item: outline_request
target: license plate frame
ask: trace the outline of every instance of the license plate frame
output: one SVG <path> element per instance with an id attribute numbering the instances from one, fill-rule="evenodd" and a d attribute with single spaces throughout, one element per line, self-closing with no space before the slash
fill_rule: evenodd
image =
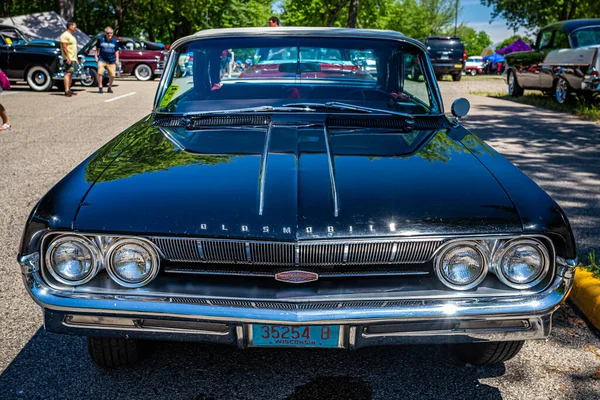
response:
<path id="1" fill-rule="evenodd" d="M 344 348 L 345 327 L 341 325 L 293 325 L 271 324 L 250 324 L 247 329 L 248 335 L 248 347 L 298 348 Z M 330 337 L 324 340 L 320 335 L 324 332 L 329 332 Z M 265 339 L 265 328 L 269 329 L 271 336 Z M 307 329 L 309 333 L 309 337 L 305 337 Z M 287 333 L 286 337 L 280 337 L 285 333 Z M 279 332 L 279 336 L 275 332 Z M 296 333 L 295 337 L 292 333 Z"/>

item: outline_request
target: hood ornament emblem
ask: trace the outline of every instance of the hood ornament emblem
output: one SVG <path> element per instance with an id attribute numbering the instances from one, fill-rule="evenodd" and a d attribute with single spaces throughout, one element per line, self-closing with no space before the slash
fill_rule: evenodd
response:
<path id="1" fill-rule="evenodd" d="M 275 279 L 278 281 L 296 284 L 312 282 L 318 280 L 318 274 L 313 272 L 297 270 L 288 271 L 280 272 L 275 275 Z"/>

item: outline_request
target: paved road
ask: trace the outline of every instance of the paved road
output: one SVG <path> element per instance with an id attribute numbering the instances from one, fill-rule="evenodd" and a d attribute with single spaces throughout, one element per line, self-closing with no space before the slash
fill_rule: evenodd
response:
<path id="1" fill-rule="evenodd" d="M 600 343 L 570 307 L 564 307 L 554 315 L 554 334 L 549 340 L 529 342 L 515 359 L 500 366 L 488 367 L 466 366 L 458 361 L 442 346 L 363 349 L 355 352 L 259 350 L 241 351 L 226 347 L 172 343 L 158 345 L 154 355 L 134 368 L 115 371 L 100 371 L 88 360 L 84 338 L 49 334 L 41 326 L 41 312 L 25 293 L 15 260 L 19 237 L 28 213 L 38 199 L 60 178 L 102 144 L 148 112 L 154 95 L 155 82 L 120 81 L 113 96 L 81 91 L 77 98 L 66 99 L 57 92 L 32 93 L 22 88 L 0 95 L 0 101 L 9 111 L 14 129 L 0 135 L 0 372 L 0 399 L 96 398 L 267 399 L 390 399 L 394 398 L 573 399 L 600 399 Z M 451 98 L 465 94 L 473 104 L 465 124 L 516 163 L 560 202 L 571 219 L 582 248 L 590 249 L 599 244 L 600 188 L 600 126 L 509 102 L 468 95 L 469 90 L 499 90 L 501 81 L 471 81 L 458 83 L 441 82 L 448 109 Z"/>

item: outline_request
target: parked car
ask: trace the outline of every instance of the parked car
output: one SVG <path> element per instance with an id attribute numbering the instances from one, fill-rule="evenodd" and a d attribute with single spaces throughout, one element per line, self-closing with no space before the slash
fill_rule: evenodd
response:
<path id="1" fill-rule="evenodd" d="M 13 26 L 0 25 L 0 67 L 10 80 L 19 81 L 24 80 L 33 91 L 45 91 L 51 89 L 53 85 L 63 89 L 64 67 L 59 42 L 48 40 L 32 40 Z M 77 81 L 86 75 L 79 71 L 72 78 Z"/>
<path id="2" fill-rule="evenodd" d="M 462 72 L 465 66 L 467 56 L 462 39 L 452 36 L 431 36 L 420 40 L 426 45 L 437 80 L 441 80 L 444 75 L 448 74 L 452 76 L 453 81 L 460 81 Z"/>
<path id="3" fill-rule="evenodd" d="M 462 359 L 475 365 L 503 362 L 517 354 L 525 340 L 546 338 L 551 332 L 551 316 L 570 292 L 576 259 L 574 236 L 564 212 L 547 194 L 515 166 L 458 122 L 470 108 L 464 98 L 452 104 L 453 117 L 446 116 L 426 47 L 418 41 L 390 31 L 326 28 L 269 29 L 247 28 L 202 31 L 174 43 L 155 98 L 152 114 L 125 130 L 74 169 L 39 201 L 27 221 L 18 257 L 27 290 L 43 310 L 45 330 L 88 336 L 88 351 L 97 366 L 114 367 L 133 364 L 142 353 L 139 339 L 201 341 L 247 347 L 357 348 L 383 345 L 449 343 Z M 297 56 L 294 75 L 266 75 L 259 79 L 221 76 L 221 55 L 230 48 L 236 54 L 263 54 L 311 52 L 316 58 L 306 62 Z M 364 79 L 362 74 L 304 74 L 307 68 L 345 50 L 372 51 L 380 72 L 375 79 Z M 419 59 L 423 80 L 413 81 L 406 71 Z M 189 74 L 176 73 L 191 62 Z"/>
<path id="4" fill-rule="evenodd" d="M 508 54 L 504 57 L 508 65 L 505 71 L 505 81 L 508 85 L 509 95 L 516 97 L 523 95 L 525 89 L 540 90 L 551 94 L 557 103 L 563 104 L 571 98 L 570 94 L 576 94 L 591 97 L 600 93 L 600 57 L 599 53 L 600 43 L 600 19 L 588 19 L 557 22 L 546 26 L 540 30 L 533 50 Z"/>
<path id="5" fill-rule="evenodd" d="M 483 57 L 479 56 L 471 56 L 467 58 L 465 65 L 465 72 L 470 75 L 474 76 L 478 74 L 482 74 L 484 71 L 484 66 Z"/>
<path id="6" fill-rule="evenodd" d="M 130 40 L 117 37 L 119 44 L 120 66 L 118 70 L 118 76 L 125 76 L 134 75 L 138 80 L 145 81 L 154 79 L 162 74 L 166 52 L 157 50 L 147 50 L 141 47 L 136 48 Z M 79 54 L 85 57 L 84 65 L 88 78 L 81 83 L 86 86 L 93 86 L 97 85 L 97 63 L 95 60 L 95 49 L 98 38 L 105 33 L 100 33 L 93 38 L 80 50 Z M 108 79 L 108 72 L 105 72 L 104 79 Z"/>

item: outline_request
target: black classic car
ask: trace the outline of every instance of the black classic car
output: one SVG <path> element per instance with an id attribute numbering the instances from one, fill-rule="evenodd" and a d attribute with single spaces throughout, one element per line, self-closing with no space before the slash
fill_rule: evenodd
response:
<path id="1" fill-rule="evenodd" d="M 171 50 L 151 114 L 114 138 L 66 176 L 37 203 L 27 222 L 18 257 L 27 291 L 43 309 L 47 331 L 88 336 L 89 354 L 98 366 L 113 367 L 135 363 L 143 351 L 139 339 L 204 341 L 247 347 L 306 347 L 352 349 L 376 345 L 450 343 L 463 360 L 477 364 L 500 363 L 516 355 L 526 339 L 543 339 L 550 334 L 552 314 L 569 294 L 577 252 L 568 220 L 558 205 L 525 174 L 446 114 L 425 45 L 392 31 L 325 28 L 246 29 L 206 30 L 175 42 Z M 278 74 L 264 74 L 259 78 L 225 73 L 229 50 L 235 54 L 260 54 L 264 65 L 276 65 Z M 303 62 L 302 54 L 371 54 L 377 73 L 368 78 L 362 68 L 334 70 L 330 55 L 321 61 L 315 56 Z M 457 99 L 451 108 L 455 117 L 465 116 L 469 106 L 465 99 Z M 418 61 L 425 80 L 407 79 L 407 67 Z M 190 65 L 185 74 L 180 72 L 180 58 Z"/>
<path id="2" fill-rule="evenodd" d="M 530 51 L 517 52 L 504 56 L 508 66 L 505 71 L 505 80 L 508 85 L 509 95 L 516 97 L 523 95 L 525 89 L 542 90 L 552 95 L 556 102 L 562 104 L 572 99 L 571 93 L 582 95 L 590 99 L 600 93 L 600 19 L 591 19 L 587 20 L 573 20 L 554 23 L 544 27 L 539 32 L 534 49 Z"/>
<path id="3" fill-rule="evenodd" d="M 0 25 L 0 67 L 6 74 L 9 79 L 16 81 L 25 80 L 31 89 L 38 91 L 45 91 L 51 89 L 54 84 L 62 89 L 63 85 L 64 69 L 61 53 L 60 43 L 56 41 L 30 39 L 16 28 L 12 26 Z M 74 75 L 74 79 L 79 80 L 83 75 L 79 72 Z"/>

